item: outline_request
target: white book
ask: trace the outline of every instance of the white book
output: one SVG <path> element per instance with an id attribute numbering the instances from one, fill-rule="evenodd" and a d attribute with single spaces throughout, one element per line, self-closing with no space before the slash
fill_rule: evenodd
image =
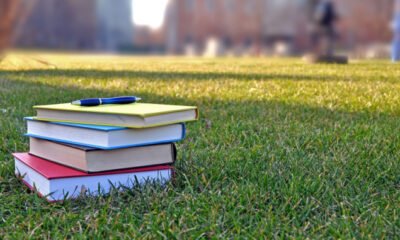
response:
<path id="1" fill-rule="evenodd" d="M 57 122 L 53 122 L 39 121 L 29 117 L 27 119 L 27 136 L 53 141 L 90 147 L 107 150 L 132 147 L 174 142 L 182 140 L 185 136 L 185 124 L 175 124 L 150 128 L 137 129 L 121 127 L 80 124 Z"/>

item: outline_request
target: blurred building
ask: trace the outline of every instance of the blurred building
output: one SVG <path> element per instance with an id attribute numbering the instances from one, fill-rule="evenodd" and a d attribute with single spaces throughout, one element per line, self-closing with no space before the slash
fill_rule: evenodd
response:
<path id="1" fill-rule="evenodd" d="M 30 6 L 22 18 L 27 19 L 16 30 L 16 47 L 67 49 L 108 50 L 114 51 L 124 49 L 146 52 L 167 52 L 175 54 L 193 54 L 200 55 L 213 48 L 219 54 L 245 55 L 272 54 L 292 54 L 304 52 L 309 48 L 310 22 L 313 6 L 317 0 L 170 0 L 166 10 L 164 23 L 161 29 L 155 30 L 141 26 L 134 27 L 132 21 L 132 0 L 19 0 Z M 337 26 L 338 34 L 338 47 L 345 50 L 364 49 L 371 45 L 387 47 L 392 35 L 390 27 L 394 0 L 333 0 L 336 4 L 340 19 Z"/>
<path id="2" fill-rule="evenodd" d="M 96 46 L 101 49 L 116 50 L 122 48 L 130 47 L 133 43 L 133 35 L 132 12 L 132 0 L 97 0 L 97 9 L 96 13 L 97 17 L 97 42 Z"/>
<path id="3" fill-rule="evenodd" d="M 206 49 L 208 39 L 213 38 L 218 39 L 221 45 L 226 49 L 243 53 L 293 53 L 306 51 L 309 47 L 310 23 L 312 16 L 311 6 L 315 5 L 316 0 L 170 0 L 167 10 L 164 24 L 165 40 L 165 45 L 168 52 L 178 54 L 184 53 L 188 51 L 200 53 Z M 333 0 L 336 4 L 340 19 L 337 26 L 338 46 L 343 49 L 351 49 L 376 43 L 389 43 L 391 36 L 391 30 L 389 26 L 392 17 L 393 5 L 393 0 Z"/>
<path id="4" fill-rule="evenodd" d="M 248 51 L 255 53 L 262 51 L 263 46 L 277 42 L 285 42 L 293 45 L 297 30 L 296 23 L 297 16 L 289 13 L 299 7 L 298 1 L 289 0 L 171 0 L 167 10 L 165 25 L 167 50 L 172 53 L 182 53 L 190 46 L 200 51 L 206 47 L 209 38 L 217 38 L 226 49 L 232 49 L 239 52 Z"/>
<path id="5" fill-rule="evenodd" d="M 292 54 L 301 52 L 308 47 L 309 38 L 308 25 L 309 19 L 307 15 L 307 0 L 261 0 L 263 3 L 263 19 L 262 17 L 264 36 L 266 42 L 264 46 L 268 49 L 272 49 L 272 53 L 283 54 Z"/>
<path id="6" fill-rule="evenodd" d="M 126 45 L 132 45 L 133 41 L 133 33 L 131 0 L 118 0 L 118 5 L 112 0 L 70 0 L 66 1 L 58 0 L 25 0 L 26 4 L 34 2 L 24 23 L 21 25 L 16 33 L 16 47 L 44 48 L 63 49 L 109 50 L 114 51 Z"/>
<path id="7" fill-rule="evenodd" d="M 381 43 L 390 42 L 392 34 L 391 23 L 393 16 L 393 12 L 394 0 L 378 0 L 380 1 L 372 0 L 335 0 L 338 10 L 340 19 L 338 23 L 338 32 L 342 45 L 348 48 L 353 48 L 362 45 L 366 45 L 376 43 Z"/>
<path id="8" fill-rule="evenodd" d="M 153 29 L 147 26 L 135 26 L 134 49 L 133 47 L 134 52 L 138 53 L 151 54 L 161 54 L 165 53 L 165 33 L 164 28 L 157 29 Z"/>

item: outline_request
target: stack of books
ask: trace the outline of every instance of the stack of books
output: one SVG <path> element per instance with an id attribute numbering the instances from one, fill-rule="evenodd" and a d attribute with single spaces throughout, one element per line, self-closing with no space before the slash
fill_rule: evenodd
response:
<path id="1" fill-rule="evenodd" d="M 130 187 L 148 182 L 166 183 L 173 176 L 173 164 L 176 158 L 176 148 L 174 143 L 181 140 L 185 137 L 185 122 L 199 119 L 197 107 L 141 103 L 101 105 L 92 107 L 77 106 L 69 103 L 62 104 L 35 106 L 38 116 L 26 118 L 30 147 L 29 153 L 14 153 L 16 173 L 28 187 L 36 191 L 50 201 L 56 201 L 88 194 L 92 195 L 105 194 L 115 187 Z"/>

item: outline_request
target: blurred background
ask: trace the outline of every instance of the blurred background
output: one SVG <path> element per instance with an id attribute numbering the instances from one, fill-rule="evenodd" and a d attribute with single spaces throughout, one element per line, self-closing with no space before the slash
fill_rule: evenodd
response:
<path id="1" fill-rule="evenodd" d="M 83 0 L 0 0 L 0 48 L 28 49 L 122 53 L 136 54 L 212 56 L 283 56 L 300 55 L 312 48 L 310 39 L 311 21 L 317 0 Z M 333 0 L 339 17 L 336 26 L 336 39 L 335 48 L 340 52 L 344 52 L 355 58 L 389 58 L 394 4 L 394 0 Z"/>

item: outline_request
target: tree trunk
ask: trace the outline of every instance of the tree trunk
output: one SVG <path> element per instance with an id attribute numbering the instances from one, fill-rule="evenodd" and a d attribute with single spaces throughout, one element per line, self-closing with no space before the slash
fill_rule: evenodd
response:
<path id="1" fill-rule="evenodd" d="M 20 5 L 20 0 L 0 0 L 0 60 L 3 55 L 6 48 L 10 47 L 12 43 L 11 42 L 12 38 L 13 30 L 15 26 L 17 18 L 18 9 Z"/>

